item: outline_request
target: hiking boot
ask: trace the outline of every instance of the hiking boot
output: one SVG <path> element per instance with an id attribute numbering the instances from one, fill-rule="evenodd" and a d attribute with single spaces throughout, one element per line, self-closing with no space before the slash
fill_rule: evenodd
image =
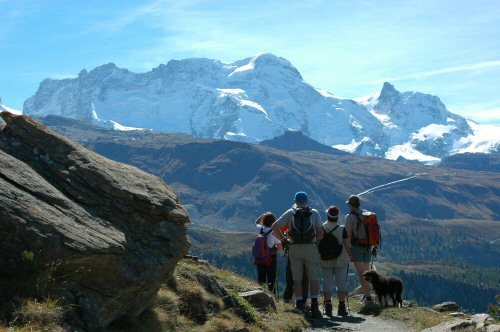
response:
<path id="1" fill-rule="evenodd" d="M 302 301 L 297 301 L 296 304 L 295 310 L 299 311 L 300 312 L 304 312 L 305 310 L 305 303 Z"/>
<path id="2" fill-rule="evenodd" d="M 322 315 L 320 309 L 319 311 L 319 306 L 318 302 L 315 302 L 311 303 L 311 317 L 314 318 L 322 318 Z"/>
<path id="3" fill-rule="evenodd" d="M 347 316 L 348 314 L 346 307 L 345 302 L 339 302 L 338 311 L 338 316 Z"/>
<path id="4" fill-rule="evenodd" d="M 325 305 L 325 315 L 329 316 L 330 318 L 333 315 L 332 312 L 333 309 L 332 304 L 331 302 L 326 302 Z"/>
<path id="5" fill-rule="evenodd" d="M 372 303 L 373 301 L 371 297 L 372 296 L 363 296 L 362 301 L 364 303 Z"/>

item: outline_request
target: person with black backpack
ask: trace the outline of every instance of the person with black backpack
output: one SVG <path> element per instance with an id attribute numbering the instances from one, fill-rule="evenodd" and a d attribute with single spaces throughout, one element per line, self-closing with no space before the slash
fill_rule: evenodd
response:
<path id="1" fill-rule="evenodd" d="M 258 217 L 255 223 L 259 231 L 259 233 L 256 238 L 252 250 L 254 258 L 254 264 L 257 268 L 258 279 L 258 283 L 262 285 L 267 283 L 268 290 L 272 292 L 275 290 L 276 275 L 277 269 L 277 251 L 281 249 L 281 241 L 276 238 L 271 227 L 276 219 L 272 212 L 267 212 Z"/>
<path id="2" fill-rule="evenodd" d="M 305 302 L 303 297 L 302 278 L 305 269 L 310 282 L 311 312 L 313 318 L 321 318 L 321 313 L 319 310 L 318 299 L 320 290 L 319 283 L 320 265 L 317 244 L 321 239 L 323 235 L 321 216 L 317 210 L 311 209 L 308 205 L 308 195 L 304 192 L 297 192 L 294 199 L 295 203 L 292 208 L 287 210 L 278 220 L 273 223 L 272 228 L 279 240 L 289 242 L 289 254 L 293 280 L 293 286 L 296 303 L 296 309 L 302 312 L 305 310 Z M 289 226 L 289 239 L 285 238 L 280 229 L 285 226 Z"/>
<path id="3" fill-rule="evenodd" d="M 323 291 L 325 314 L 331 317 L 333 308 L 331 301 L 334 283 L 333 282 L 334 278 L 339 302 L 337 316 L 346 316 L 348 313 L 345 305 L 347 285 L 347 272 L 350 259 L 348 254 L 349 242 L 347 233 L 344 226 L 338 223 L 340 211 L 337 207 L 333 205 L 326 210 L 327 216 L 327 220 L 323 225 L 324 234 L 318 246 L 321 259 L 321 264 L 323 280 Z"/>

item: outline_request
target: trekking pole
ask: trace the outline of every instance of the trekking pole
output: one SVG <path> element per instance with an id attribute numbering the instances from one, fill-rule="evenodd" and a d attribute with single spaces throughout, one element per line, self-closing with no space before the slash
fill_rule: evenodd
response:
<path id="1" fill-rule="evenodd" d="M 370 269 L 373 270 L 374 259 L 377 255 L 377 249 L 375 245 L 372 250 L 370 261 Z"/>
<path id="2" fill-rule="evenodd" d="M 345 297 L 347 306 L 347 310 L 351 315 L 350 308 L 348 298 L 349 298 L 348 293 L 348 282 L 349 268 L 350 264 L 349 262 L 347 266 L 346 279 L 346 292 Z"/>

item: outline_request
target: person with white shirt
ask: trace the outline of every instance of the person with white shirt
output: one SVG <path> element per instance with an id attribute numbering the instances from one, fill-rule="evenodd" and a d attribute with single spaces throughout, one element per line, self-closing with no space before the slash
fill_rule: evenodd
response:
<path id="1" fill-rule="evenodd" d="M 262 285 L 267 283 L 268 289 L 273 293 L 275 289 L 276 276 L 277 268 L 277 256 L 276 254 L 278 250 L 282 250 L 281 241 L 277 239 L 271 227 L 276 219 L 273 213 L 268 211 L 260 216 L 256 221 L 256 225 L 260 233 L 266 234 L 266 241 L 268 246 L 271 251 L 271 255 L 272 259 L 271 265 L 265 264 L 257 264 L 258 283 Z"/>

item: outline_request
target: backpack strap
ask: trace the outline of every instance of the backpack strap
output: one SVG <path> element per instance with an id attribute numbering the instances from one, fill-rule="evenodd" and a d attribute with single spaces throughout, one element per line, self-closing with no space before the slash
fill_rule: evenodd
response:
<path id="1" fill-rule="evenodd" d="M 365 233 L 368 238 L 369 236 L 369 234 L 368 225 L 364 224 L 360 217 L 360 214 L 356 211 L 351 210 L 349 213 L 357 217 L 356 228 L 356 234 L 359 234 L 360 224 L 363 224 L 365 229 Z M 351 244 L 356 245 L 358 245 L 358 240 L 353 231 L 352 237 Z"/>
<path id="2" fill-rule="evenodd" d="M 336 225 L 331 231 L 327 232 L 326 231 L 324 227 L 322 225 L 322 228 L 325 233 L 326 234 L 330 234 L 334 232 L 339 226 L 340 228 L 340 225 Z"/>

